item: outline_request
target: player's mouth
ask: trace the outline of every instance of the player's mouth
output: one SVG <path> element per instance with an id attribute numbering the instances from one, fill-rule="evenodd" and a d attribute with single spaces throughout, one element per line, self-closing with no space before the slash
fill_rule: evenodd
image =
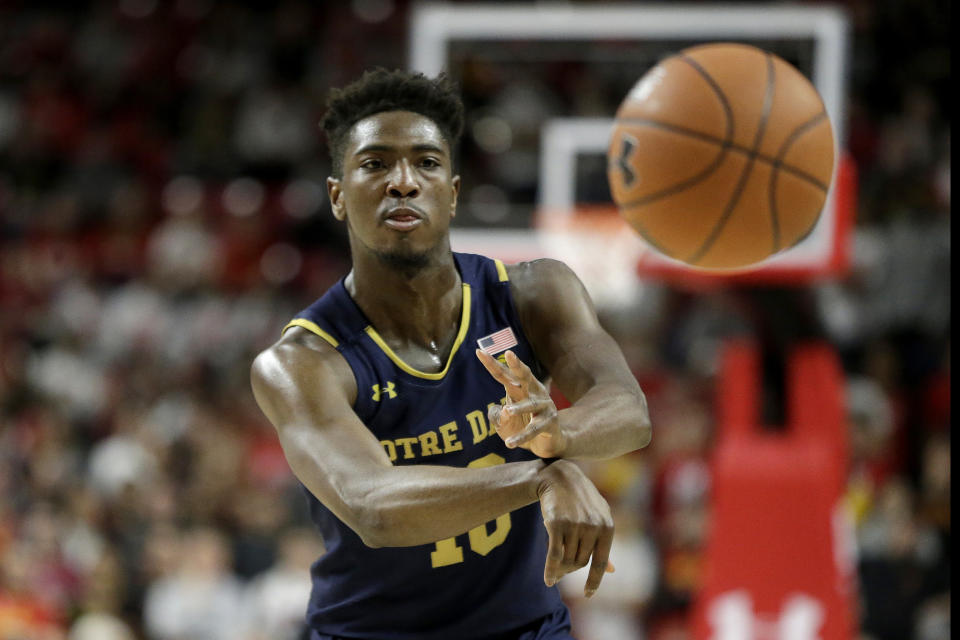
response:
<path id="1" fill-rule="evenodd" d="M 397 207 L 388 211 L 384 219 L 384 224 L 392 229 L 403 232 L 409 232 L 421 225 L 424 221 L 424 217 L 422 213 L 414 209 L 407 207 Z"/>

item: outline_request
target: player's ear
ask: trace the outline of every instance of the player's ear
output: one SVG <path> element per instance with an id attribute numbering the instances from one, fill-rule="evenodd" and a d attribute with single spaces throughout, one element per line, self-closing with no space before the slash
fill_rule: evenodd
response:
<path id="1" fill-rule="evenodd" d="M 455 217 L 456 213 L 456 209 L 459 191 L 460 190 L 461 180 L 459 175 L 457 175 L 452 178 L 451 182 L 452 190 L 452 198 L 451 203 L 450 214 L 451 218 Z"/>
<path id="2" fill-rule="evenodd" d="M 343 221 L 345 218 L 345 208 L 343 200 L 343 195 L 340 180 L 332 177 L 328 177 L 326 184 L 333 214 L 338 221 Z"/>

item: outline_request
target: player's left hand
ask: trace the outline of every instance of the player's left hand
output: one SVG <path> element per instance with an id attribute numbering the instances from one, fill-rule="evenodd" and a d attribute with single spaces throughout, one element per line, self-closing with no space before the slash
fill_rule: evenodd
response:
<path id="1" fill-rule="evenodd" d="M 547 389 L 533 374 L 529 367 L 519 359 L 513 351 L 507 351 L 505 355 L 506 365 L 477 348 L 477 356 L 494 379 L 504 386 L 508 401 L 506 405 L 492 405 L 488 413 L 488 418 L 508 448 L 522 447 L 529 450 L 536 455 L 543 458 L 561 457 L 566 446 L 566 439 L 559 425 L 558 411 Z"/>

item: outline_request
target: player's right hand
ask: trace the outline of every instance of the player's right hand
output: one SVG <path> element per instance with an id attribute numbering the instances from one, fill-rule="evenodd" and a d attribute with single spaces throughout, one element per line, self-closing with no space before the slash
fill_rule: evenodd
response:
<path id="1" fill-rule="evenodd" d="M 605 573 L 614 571 L 613 565 L 609 562 L 614 526 L 610 507 L 593 484 L 575 463 L 565 460 L 557 460 L 540 471 L 540 483 L 538 491 L 544 523 L 548 533 L 549 541 L 543 581 L 550 587 L 564 575 L 583 567 L 592 560 L 584 590 L 585 597 L 591 597 L 598 587 Z"/>

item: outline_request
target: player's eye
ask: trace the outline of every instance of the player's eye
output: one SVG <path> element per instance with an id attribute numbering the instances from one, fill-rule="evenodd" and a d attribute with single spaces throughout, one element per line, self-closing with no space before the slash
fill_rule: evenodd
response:
<path id="1" fill-rule="evenodd" d="M 440 162 L 434 158 L 429 157 L 421 160 L 421 166 L 429 168 L 435 168 L 441 166 Z"/>
<path id="2" fill-rule="evenodd" d="M 380 159 L 372 158 L 363 161 L 360 166 L 365 169 L 379 169 L 384 167 L 384 163 Z"/>

